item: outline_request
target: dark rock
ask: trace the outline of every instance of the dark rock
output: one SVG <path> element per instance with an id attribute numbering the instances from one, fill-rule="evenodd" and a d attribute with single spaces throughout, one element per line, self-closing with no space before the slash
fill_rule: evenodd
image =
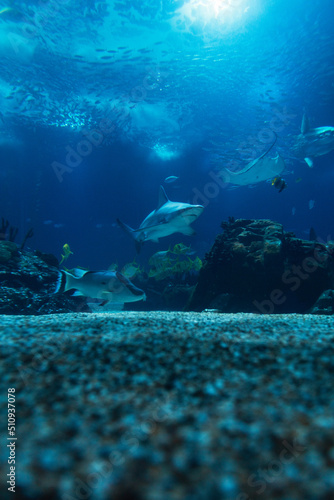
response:
<path id="1" fill-rule="evenodd" d="M 195 287 L 187 285 L 183 285 L 177 284 L 179 285 L 167 285 L 163 292 L 162 296 L 163 296 L 166 305 L 169 310 L 178 310 L 182 309 L 189 300 L 194 288 Z"/>
<path id="2" fill-rule="evenodd" d="M 196 288 L 186 309 L 191 310 L 199 310 L 215 308 L 228 312 L 246 312 L 277 313 L 294 312 L 303 313 L 310 309 L 323 291 L 334 287 L 334 263 L 331 249 L 325 245 L 314 241 L 307 241 L 296 238 L 294 234 L 284 232 L 281 224 L 268 220 L 251 220 L 240 219 L 222 223 L 224 233 L 218 235 L 212 248 L 205 258 Z"/>
<path id="3" fill-rule="evenodd" d="M 30 252 L 19 250 L 14 242 L 6 241 L 0 241 L 0 314 L 41 315 L 41 314 L 62 313 L 81 311 L 86 312 L 91 312 L 84 297 L 75 297 L 68 294 L 54 294 L 59 272 L 57 268 L 49 265 L 45 260 L 45 254 L 42 254 L 43 259 L 39 256 Z M 10 257 L 1 260 L 1 252 L 6 257 L 5 251 L 8 251 Z"/>
<path id="4" fill-rule="evenodd" d="M 169 276 L 167 279 L 157 280 L 154 278 L 143 277 L 139 276 L 132 280 L 137 287 L 144 290 L 146 295 L 146 300 L 124 304 L 124 310 L 146 311 L 163 310 L 175 310 L 182 311 L 188 303 L 197 282 L 197 273 L 184 277 L 180 275 Z"/>
<path id="5" fill-rule="evenodd" d="M 311 314 L 319 314 L 332 315 L 334 312 L 334 290 L 325 290 L 320 296 L 309 312 Z"/>
<path id="6" fill-rule="evenodd" d="M 59 263 L 57 258 L 52 254 L 50 254 L 44 253 L 38 250 L 35 250 L 35 255 L 39 257 L 44 262 L 50 266 L 57 267 L 59 266 Z"/>

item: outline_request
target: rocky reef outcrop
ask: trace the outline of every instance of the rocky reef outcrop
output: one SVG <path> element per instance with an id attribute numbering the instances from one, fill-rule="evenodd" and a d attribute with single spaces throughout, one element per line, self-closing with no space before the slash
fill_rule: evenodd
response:
<path id="1" fill-rule="evenodd" d="M 317 308 L 311 310 L 324 291 L 334 289 L 334 264 L 332 247 L 316 241 L 308 241 L 297 238 L 293 233 L 285 232 L 281 224 L 268 220 L 231 219 L 222 223 L 223 233 L 218 235 L 210 251 L 206 254 L 196 287 L 186 309 L 198 311 L 205 309 L 216 309 L 226 312 L 285 313 L 291 312 L 302 313 L 308 312 L 332 314 L 334 309 L 328 306 L 330 300 L 326 300 L 326 309 Z"/>
<path id="2" fill-rule="evenodd" d="M 72 295 L 73 291 L 59 294 L 54 294 L 59 274 L 59 264 L 57 259 L 54 255 L 41 252 L 37 250 L 33 252 L 24 250 L 13 241 L 6 240 L 0 241 L 0 314 L 27 315 L 35 315 L 74 312 L 91 312 L 95 310 L 101 312 L 115 309 L 115 305 L 111 304 L 101 307 L 98 300 Z M 187 281 L 183 281 L 180 275 L 157 281 L 143 273 L 133 281 L 140 288 L 145 290 L 147 297 L 146 301 L 133 302 L 123 305 L 125 310 L 182 310 L 189 299 L 192 291 L 197 281 L 197 275 L 188 276 Z"/>
<path id="3" fill-rule="evenodd" d="M 158 281 L 145 275 L 138 278 L 135 284 L 146 291 L 148 301 L 125 304 L 125 310 L 183 310 L 186 303 L 185 310 L 200 311 L 207 309 L 214 309 L 224 312 L 288 313 L 334 314 L 334 242 L 327 244 L 299 239 L 293 233 L 285 232 L 281 224 L 268 220 L 231 219 L 222 224 L 223 233 L 218 235 L 212 248 L 206 255 L 197 280 L 197 275 L 189 276 L 184 281 L 182 276 L 175 278 L 171 277 Z M 72 312 L 91 312 L 90 301 L 85 297 L 76 297 L 70 292 L 63 294 L 54 294 L 59 273 L 59 264 L 55 256 L 37 251 L 33 252 L 26 251 L 11 240 L 0 240 L 0 314 L 35 315 Z"/>
<path id="4" fill-rule="evenodd" d="M 57 259 L 53 255 L 35 251 L 34 253 L 23 250 L 11 241 L 4 240 L 0 242 L 0 314 L 27 315 L 31 314 L 36 315 L 55 313 L 60 313 L 80 311 L 89 312 L 90 310 L 86 304 L 86 299 L 82 297 L 74 297 L 67 294 L 54 294 L 59 271 L 57 267 L 58 263 Z"/>

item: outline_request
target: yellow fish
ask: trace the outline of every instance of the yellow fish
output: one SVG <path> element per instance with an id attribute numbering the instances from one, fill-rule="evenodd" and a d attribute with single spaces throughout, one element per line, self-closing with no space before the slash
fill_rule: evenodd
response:
<path id="1" fill-rule="evenodd" d="M 192 251 L 191 250 L 190 246 L 188 247 L 182 243 L 177 243 L 179 244 L 175 244 L 175 245 L 172 251 L 171 251 L 172 253 L 180 255 L 180 254 L 185 255 L 183 254 L 187 254 Z"/>
<path id="2" fill-rule="evenodd" d="M 68 245 L 67 243 L 63 245 L 63 250 L 64 254 L 61 254 L 62 259 L 61 260 L 59 264 L 60 265 L 66 260 L 68 259 L 71 254 L 73 254 L 73 253 L 70 249 L 69 243 Z"/>
<path id="3" fill-rule="evenodd" d="M 131 279 L 137 276 L 141 271 L 140 266 L 134 261 L 131 263 L 125 264 L 121 271 L 121 272 L 126 278 Z"/>

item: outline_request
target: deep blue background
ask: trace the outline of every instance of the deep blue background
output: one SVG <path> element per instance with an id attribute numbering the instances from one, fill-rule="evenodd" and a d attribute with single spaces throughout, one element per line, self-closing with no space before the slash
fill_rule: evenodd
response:
<path id="1" fill-rule="evenodd" d="M 0 215 L 19 228 L 18 243 L 30 227 L 34 228 L 34 237 L 28 241 L 28 247 L 60 256 L 63 244 L 68 242 L 74 254 L 68 262 L 69 268 L 78 265 L 101 270 L 116 262 L 121 266 L 135 258 L 134 244 L 115 223 L 117 216 L 132 227 L 138 227 L 147 214 L 156 207 L 159 186 L 168 175 L 181 177 L 177 183 L 164 186 L 172 201 L 192 202 L 194 187 L 202 192 L 210 177 L 212 155 L 210 141 L 214 133 L 224 125 L 226 143 L 233 142 L 234 146 L 225 145 L 229 159 L 240 142 L 245 141 L 250 130 L 253 135 L 264 126 L 261 113 L 253 114 L 253 98 L 249 92 L 252 80 L 267 78 L 260 55 L 264 43 L 270 43 L 268 64 L 277 58 L 277 65 L 286 79 L 285 100 L 281 96 L 278 107 L 286 106 L 296 117 L 279 135 L 277 149 L 287 160 L 292 136 L 299 133 L 304 107 L 308 112 L 313 126 L 334 125 L 333 99 L 334 95 L 333 44 L 333 4 L 324 0 L 305 6 L 305 2 L 269 1 L 271 8 L 256 20 L 235 43 L 234 51 L 239 59 L 231 62 L 232 70 L 226 85 L 216 89 L 214 96 L 208 88 L 198 86 L 198 100 L 193 102 L 194 123 L 181 128 L 179 135 L 183 142 L 180 157 L 166 162 L 152 155 L 152 150 L 143 145 L 144 141 L 118 134 L 92 151 L 71 173 L 64 173 L 63 182 L 59 182 L 52 168 L 53 161 L 65 163 L 66 145 L 75 149 L 83 137 L 79 131 L 31 122 L 12 120 L 11 127 L 18 144 L 2 144 L 0 148 Z M 197 234 L 193 237 L 177 235 L 161 240 L 159 245 L 148 241 L 138 259 L 144 264 L 153 253 L 181 241 L 191 245 L 202 258 L 220 231 L 220 223 L 230 216 L 237 218 L 265 218 L 281 222 L 286 230 L 295 232 L 297 236 L 308 239 L 310 228 L 314 228 L 321 240 L 334 239 L 334 152 L 316 159 L 314 168 L 310 170 L 304 162 L 293 159 L 288 160 L 286 177 L 288 188 L 280 194 L 267 181 L 251 187 L 224 188 L 209 202 L 200 218 L 194 224 Z M 187 62 L 185 58 L 168 79 L 169 86 L 177 88 L 180 99 L 184 76 L 179 76 Z M 209 61 L 205 70 L 218 83 L 225 75 L 225 70 Z M 322 39 L 327 36 L 326 51 L 318 51 L 315 34 Z M 259 50 L 259 67 L 254 66 L 255 50 Z M 269 120 L 272 112 L 267 107 L 262 114 Z M 315 200 L 314 208 L 309 208 L 309 200 Z M 188 83 L 195 92 L 196 81 Z M 326 92 L 326 105 L 320 100 Z M 129 93 L 133 83 L 127 81 Z M 267 76 L 269 86 L 273 76 Z M 204 56 L 205 48 L 198 48 Z M 224 157 L 224 144 L 220 153 Z"/>

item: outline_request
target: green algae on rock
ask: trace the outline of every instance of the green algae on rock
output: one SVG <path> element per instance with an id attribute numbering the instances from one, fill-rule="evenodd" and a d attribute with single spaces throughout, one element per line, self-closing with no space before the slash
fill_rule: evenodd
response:
<path id="1" fill-rule="evenodd" d="M 14 242 L 5 240 L 4 241 L 0 241 L 0 263 L 4 263 L 10 260 L 17 252 L 17 246 Z"/>

